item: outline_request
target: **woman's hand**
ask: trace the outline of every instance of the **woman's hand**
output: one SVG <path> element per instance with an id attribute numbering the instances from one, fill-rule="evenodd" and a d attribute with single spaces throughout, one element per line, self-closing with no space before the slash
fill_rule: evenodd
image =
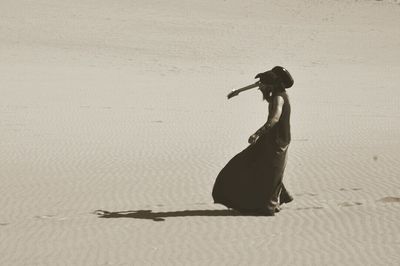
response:
<path id="1" fill-rule="evenodd" d="M 251 145 L 256 143 L 259 138 L 259 135 L 256 133 L 255 133 L 249 137 L 248 141 L 249 145 L 250 143 Z"/>

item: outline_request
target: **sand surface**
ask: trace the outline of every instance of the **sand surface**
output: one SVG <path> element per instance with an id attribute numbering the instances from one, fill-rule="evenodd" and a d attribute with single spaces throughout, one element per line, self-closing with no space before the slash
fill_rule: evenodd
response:
<path id="1" fill-rule="evenodd" d="M 322 1 L 312 0 L 290 1 L 233 0 L 221 1 L 69 0 L 0 0 L 0 265 L 400 265 L 400 8 L 399 1 Z M 258 91 L 250 91 L 228 101 L 225 96 L 229 91 L 253 83 L 255 74 L 276 65 L 284 65 L 295 77 L 295 85 L 289 92 L 292 104 L 292 141 L 284 181 L 296 199 L 274 217 L 236 216 L 220 205 L 213 204 L 211 190 L 216 176 L 229 159 L 247 146 L 247 139 L 266 119 L 266 105 Z"/>

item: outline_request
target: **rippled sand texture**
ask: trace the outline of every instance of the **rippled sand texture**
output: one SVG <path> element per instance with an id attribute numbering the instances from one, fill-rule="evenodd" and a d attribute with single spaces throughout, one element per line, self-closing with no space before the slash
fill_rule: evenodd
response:
<path id="1" fill-rule="evenodd" d="M 0 228 L 0 265 L 398 265 L 400 258 L 400 27 L 400 6 L 398 1 L 255 1 L 177 1 L 1 0 L 0 5 Z M 289 90 L 292 103 L 292 137 L 285 183 L 296 199 L 274 217 L 241 216 L 212 203 L 211 191 L 216 175 L 232 156 L 246 147 L 247 138 L 265 121 L 267 109 L 258 91 L 248 91 L 228 101 L 225 96 L 229 91 L 253 83 L 255 74 L 276 65 L 286 66 L 295 77 L 295 86 Z"/>

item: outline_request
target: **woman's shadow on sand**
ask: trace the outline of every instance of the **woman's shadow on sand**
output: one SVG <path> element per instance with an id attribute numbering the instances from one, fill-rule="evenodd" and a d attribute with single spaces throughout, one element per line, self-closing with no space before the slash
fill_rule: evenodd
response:
<path id="1" fill-rule="evenodd" d="M 156 221 L 165 221 L 165 218 L 174 217 L 180 217 L 203 216 L 245 216 L 237 211 L 231 210 L 186 210 L 182 211 L 162 212 L 154 212 L 151 210 L 122 211 L 115 212 L 111 212 L 102 210 L 98 210 L 93 213 L 98 214 L 99 218 L 125 218 L 144 219 Z"/>

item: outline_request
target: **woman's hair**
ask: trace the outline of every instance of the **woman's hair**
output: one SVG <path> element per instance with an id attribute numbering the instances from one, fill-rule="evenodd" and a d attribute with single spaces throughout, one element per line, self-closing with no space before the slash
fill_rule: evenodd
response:
<path id="1" fill-rule="evenodd" d="M 261 90 L 263 95 L 263 99 L 268 101 L 276 94 L 285 91 L 285 87 L 280 77 L 272 71 L 268 71 L 259 75 L 260 81 L 262 83 L 266 85 L 270 85 L 274 86 L 272 92 L 268 92 L 268 94 L 265 90 Z"/>
<path id="2" fill-rule="evenodd" d="M 263 100 L 266 100 L 267 102 L 271 102 L 270 101 L 272 97 L 272 93 L 270 92 L 267 93 L 265 90 L 261 90 L 263 96 Z"/>

